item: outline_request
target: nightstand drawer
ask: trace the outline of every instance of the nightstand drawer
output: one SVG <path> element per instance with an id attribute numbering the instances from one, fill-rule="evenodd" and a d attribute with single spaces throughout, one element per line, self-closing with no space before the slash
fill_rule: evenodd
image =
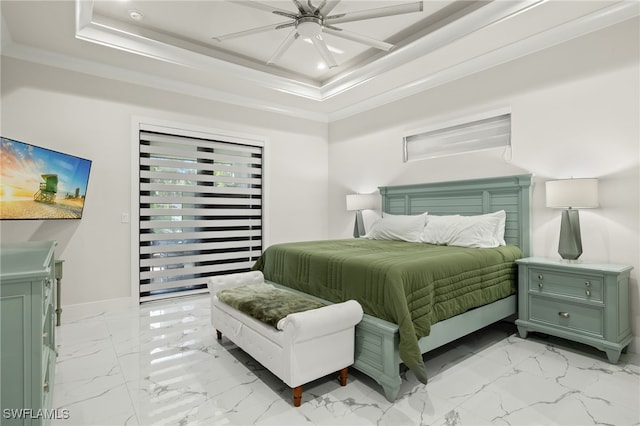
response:
<path id="1" fill-rule="evenodd" d="M 533 322 L 538 322 L 569 330 L 596 335 L 600 337 L 604 337 L 604 317 L 603 310 L 597 306 L 579 304 L 539 297 L 531 295 L 529 301 L 529 319 Z"/>
<path id="2" fill-rule="evenodd" d="M 570 273 L 555 272 L 546 270 L 531 268 L 529 272 L 529 291 L 536 293 L 548 293 L 561 295 L 599 302 L 603 302 L 603 281 L 602 276 Z"/>

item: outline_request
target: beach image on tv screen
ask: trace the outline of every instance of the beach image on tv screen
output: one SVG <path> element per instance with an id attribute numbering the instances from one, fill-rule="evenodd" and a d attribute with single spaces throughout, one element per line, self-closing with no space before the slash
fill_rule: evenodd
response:
<path id="1" fill-rule="evenodd" d="M 0 219 L 78 219 L 82 217 L 91 165 L 91 161 L 70 155 L 5 138 L 2 138 L 0 152 Z"/>

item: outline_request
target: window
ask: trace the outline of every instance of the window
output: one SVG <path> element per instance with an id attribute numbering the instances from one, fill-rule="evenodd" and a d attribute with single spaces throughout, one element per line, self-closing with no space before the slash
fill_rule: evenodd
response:
<path id="1" fill-rule="evenodd" d="M 485 150 L 490 149 L 511 147 L 511 113 L 474 120 L 446 127 L 439 128 L 403 137 L 404 151 L 404 161 L 426 159 Z"/>
<path id="2" fill-rule="evenodd" d="M 262 197 L 263 181 L 262 170 L 263 148 L 259 142 L 251 144 L 145 130 L 140 130 L 139 137 L 139 287 L 141 301 L 205 291 L 208 277 L 213 275 L 248 271 L 262 252 Z"/>

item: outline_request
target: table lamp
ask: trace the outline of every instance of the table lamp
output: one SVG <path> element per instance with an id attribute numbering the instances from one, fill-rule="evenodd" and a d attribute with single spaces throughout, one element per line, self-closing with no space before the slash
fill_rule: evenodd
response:
<path id="1" fill-rule="evenodd" d="M 558 252 L 563 259 L 568 260 L 577 260 L 582 253 L 582 245 L 578 209 L 587 208 L 594 208 L 598 207 L 598 180 L 591 178 L 585 178 L 581 179 L 569 179 L 546 181 L 546 206 L 552 208 L 563 208 L 558 249 Z"/>
<path id="2" fill-rule="evenodd" d="M 354 225 L 354 230 L 353 234 L 354 238 L 358 238 L 361 236 L 365 235 L 365 229 L 362 214 L 362 210 L 371 209 L 375 207 L 375 194 L 348 194 L 346 197 L 346 206 L 348 211 L 356 211 L 356 217 Z"/>

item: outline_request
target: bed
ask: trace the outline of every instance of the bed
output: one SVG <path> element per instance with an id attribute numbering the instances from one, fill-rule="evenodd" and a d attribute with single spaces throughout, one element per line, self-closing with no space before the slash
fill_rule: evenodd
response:
<path id="1" fill-rule="evenodd" d="M 356 329 L 355 368 L 371 377 L 382 386 L 386 398 L 393 402 L 397 397 L 401 386 L 400 363 L 407 365 L 423 383 L 427 381 L 422 354 L 514 314 L 517 306 L 515 293 L 516 259 L 530 254 L 530 200 L 531 174 L 504 177 L 411 185 L 379 187 L 383 212 L 390 215 L 407 215 L 418 216 L 425 212 L 431 216 L 454 215 L 473 216 L 505 211 L 504 234 L 506 246 L 487 249 L 452 247 L 412 242 L 363 239 L 337 240 L 280 244 L 267 248 L 254 267 L 262 271 L 267 281 L 312 295 L 330 303 L 350 299 L 359 300 L 366 314 Z M 442 309 L 433 300 L 445 300 Z M 464 264 L 456 259 L 468 259 Z"/>

